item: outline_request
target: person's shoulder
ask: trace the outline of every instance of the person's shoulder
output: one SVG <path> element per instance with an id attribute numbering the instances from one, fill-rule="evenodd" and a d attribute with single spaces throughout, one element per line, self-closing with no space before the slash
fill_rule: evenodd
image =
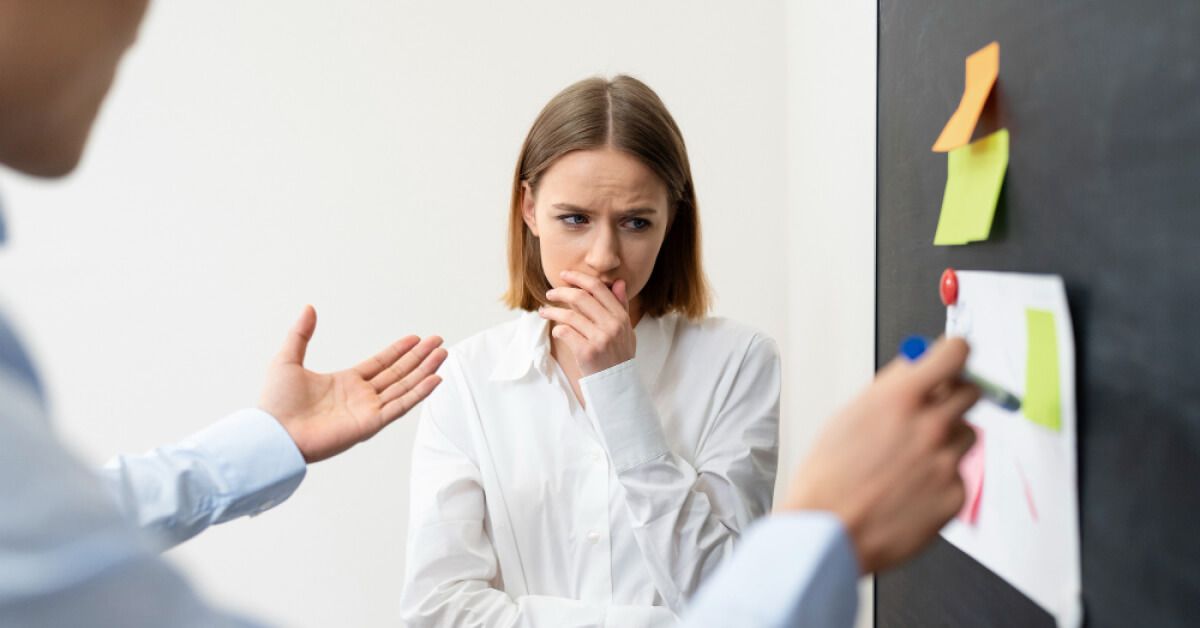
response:
<path id="1" fill-rule="evenodd" d="M 693 349 L 702 349 L 706 352 L 720 351 L 726 353 L 758 354 L 773 356 L 779 354 L 775 340 L 760 329 L 728 318 L 714 316 L 692 319 L 676 315 L 675 334 L 676 342 Z"/>

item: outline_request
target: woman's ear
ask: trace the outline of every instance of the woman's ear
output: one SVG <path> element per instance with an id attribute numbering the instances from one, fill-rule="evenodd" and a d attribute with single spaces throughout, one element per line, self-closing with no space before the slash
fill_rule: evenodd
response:
<path id="1" fill-rule="evenodd" d="M 536 218 L 534 194 L 531 186 L 528 181 L 521 181 L 522 196 L 521 201 L 523 219 L 527 226 L 535 237 L 539 236 L 538 226 Z"/>

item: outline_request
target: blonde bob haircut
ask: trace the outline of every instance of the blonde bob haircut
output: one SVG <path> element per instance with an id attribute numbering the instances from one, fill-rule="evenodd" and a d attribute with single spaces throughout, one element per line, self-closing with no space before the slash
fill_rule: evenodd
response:
<path id="1" fill-rule="evenodd" d="M 658 96 L 648 86 L 631 76 L 619 75 L 610 80 L 598 77 L 581 80 L 560 92 L 542 109 L 523 143 L 513 179 L 508 247 L 509 288 L 503 300 L 509 307 L 532 311 L 546 304 L 545 294 L 551 287 L 542 268 L 539 241 L 525 224 L 522 213 L 522 182 L 527 182 L 535 195 L 542 175 L 555 161 L 569 152 L 610 147 L 632 155 L 654 172 L 667 186 L 669 207 L 667 231 L 650 278 L 638 297 L 642 312 L 654 318 L 675 311 L 691 319 L 703 318 L 710 306 L 710 294 L 702 268 L 697 202 L 685 144 L 677 125 Z"/>

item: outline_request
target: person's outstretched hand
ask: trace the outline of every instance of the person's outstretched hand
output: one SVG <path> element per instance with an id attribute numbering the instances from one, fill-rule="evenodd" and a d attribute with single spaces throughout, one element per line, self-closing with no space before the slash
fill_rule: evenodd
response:
<path id="1" fill-rule="evenodd" d="M 798 470 L 780 510 L 825 510 L 841 518 L 855 547 L 863 574 L 897 565 L 920 551 L 961 508 L 966 492 L 958 471 L 959 460 L 974 443 L 974 432 L 961 417 L 979 399 L 979 389 L 960 380 L 969 348 L 962 339 L 941 340 L 917 362 L 897 359 L 880 371 L 875 381 L 828 423 L 808 458 Z"/>
<path id="2" fill-rule="evenodd" d="M 306 349 L 316 327 L 316 311 L 307 305 L 299 319 L 290 331 L 283 347 L 270 364 L 259 407 L 274 416 L 282 424 L 302 453 L 306 462 L 313 463 L 336 455 L 369 438 L 406 413 L 431 393 L 442 380 L 435 372 L 447 356 L 440 337 L 432 336 L 422 340 L 413 335 L 396 341 L 376 355 L 349 369 L 331 373 L 318 373 L 305 369 L 303 365 Z"/>

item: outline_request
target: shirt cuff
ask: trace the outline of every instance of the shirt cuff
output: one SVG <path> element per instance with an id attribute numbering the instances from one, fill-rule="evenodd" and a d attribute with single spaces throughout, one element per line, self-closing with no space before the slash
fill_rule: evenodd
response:
<path id="1" fill-rule="evenodd" d="M 218 522 L 232 519 L 245 515 L 257 515 L 286 500 L 300 484 L 306 474 L 306 464 L 300 451 L 282 425 L 271 414 L 256 408 L 249 408 L 238 411 L 188 438 L 184 444 L 202 452 L 214 462 L 224 481 L 223 501 L 228 502 Z"/>
<path id="2" fill-rule="evenodd" d="M 637 372 L 635 358 L 578 380 L 587 407 L 586 411 L 602 436 L 616 472 L 620 473 L 666 454 L 669 450 L 656 409 Z"/>
<path id="3" fill-rule="evenodd" d="M 806 626 L 851 627 L 857 610 L 858 563 L 853 547 L 840 520 L 829 512 L 804 511 L 769 516 L 752 526 L 744 537 L 732 559 L 726 562 L 700 590 L 690 608 L 685 627 L 744 625 L 769 626 Z"/>

